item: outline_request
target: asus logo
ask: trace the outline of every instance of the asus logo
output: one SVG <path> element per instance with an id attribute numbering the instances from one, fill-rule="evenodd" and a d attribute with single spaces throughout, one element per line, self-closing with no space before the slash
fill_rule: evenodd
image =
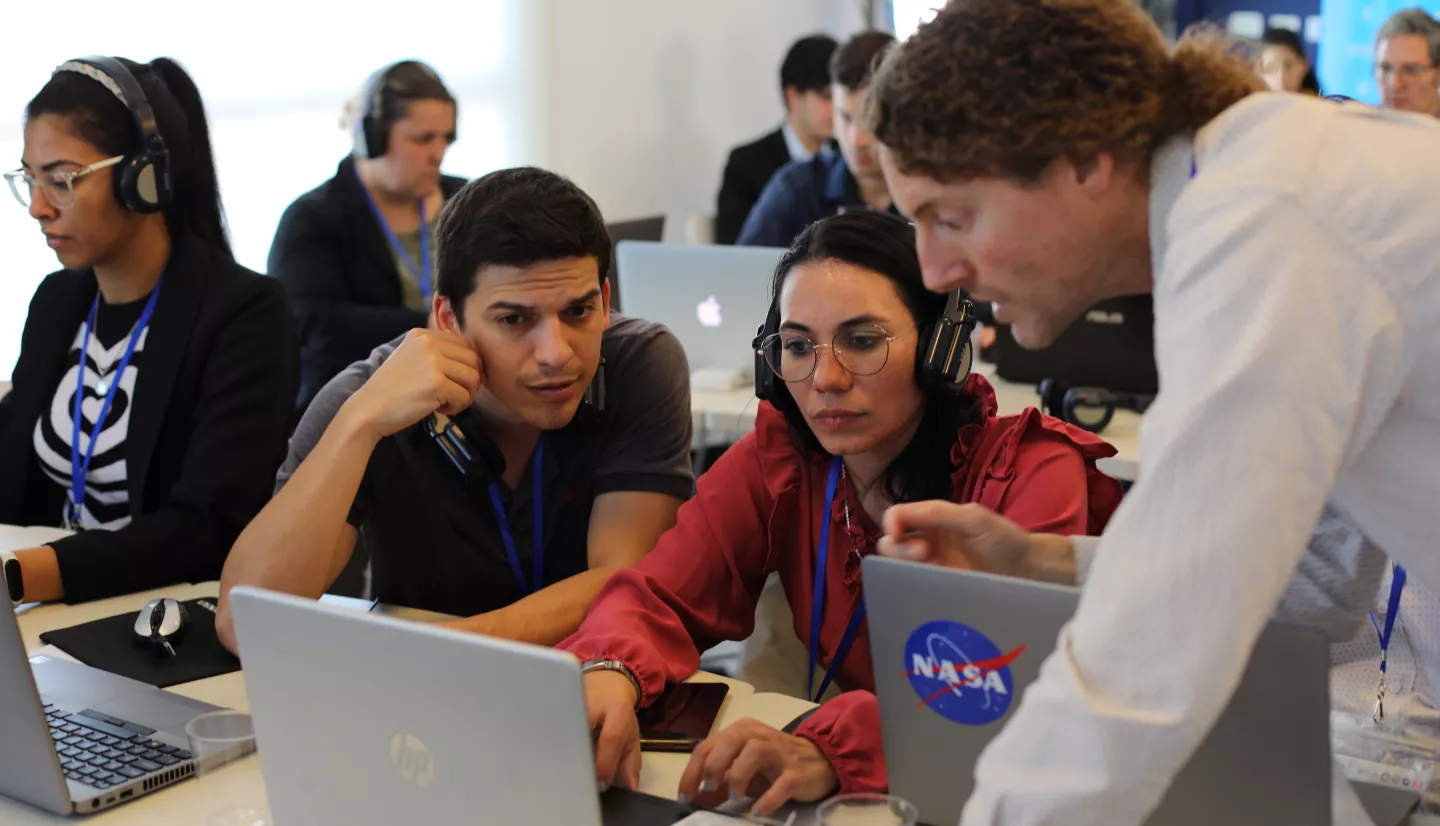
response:
<path id="1" fill-rule="evenodd" d="M 1085 320 L 1091 323 L 1113 325 L 1123 325 L 1125 321 L 1124 314 L 1118 311 L 1107 312 L 1102 310 L 1089 310 L 1085 316 Z"/>

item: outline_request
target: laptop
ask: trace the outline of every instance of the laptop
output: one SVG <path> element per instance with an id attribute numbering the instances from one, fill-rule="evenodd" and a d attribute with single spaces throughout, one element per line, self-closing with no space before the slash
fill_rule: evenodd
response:
<path id="1" fill-rule="evenodd" d="M 219 708 L 176 695 L 136 681 L 76 663 L 42 655 L 27 658 L 15 613 L 8 608 L 0 609 L 0 771 L 0 793 L 58 815 L 98 812 L 188 778 L 195 771 L 184 729 L 192 718 Z M 117 645 L 131 645 L 130 639 L 117 639 Z"/>
<path id="2" fill-rule="evenodd" d="M 752 342 L 769 309 L 771 281 L 785 250 L 777 248 L 679 245 L 626 241 L 616 245 L 620 287 L 625 299 L 625 315 L 664 324 L 679 338 L 692 370 L 711 368 L 753 375 L 754 353 Z"/>
<path id="3" fill-rule="evenodd" d="M 605 227 L 613 245 L 626 240 L 657 242 L 663 240 L 666 218 L 662 215 L 645 218 L 610 223 Z M 617 274 L 617 266 L 613 248 L 608 279 L 611 284 L 611 310 L 623 312 Z"/>
<path id="4" fill-rule="evenodd" d="M 340 608 L 253 588 L 236 587 L 230 599 L 245 665 L 244 674 L 269 802 L 276 823 L 349 826 L 391 826 L 398 823 L 536 823 L 578 826 L 670 826 L 697 811 L 673 801 L 617 789 L 598 795 L 579 663 L 568 653 Z"/>
<path id="5" fill-rule="evenodd" d="M 868 556 L 862 570 L 890 790 L 918 806 L 925 824 L 955 824 L 974 787 L 973 770 L 978 757 L 1019 705 L 1022 693 L 1037 679 L 1042 662 L 1054 651 L 1060 629 L 1071 618 L 1078 603 L 1079 589 Z M 1220 719 L 1146 822 L 1149 826 L 1274 826 L 1328 826 L 1332 815 L 1327 641 L 1317 630 L 1272 624 L 1262 634 L 1241 683 Z M 959 686 L 973 663 L 989 669 Z"/>
<path id="6" fill-rule="evenodd" d="M 995 363 L 997 376 L 1008 381 L 1034 384 L 1049 378 L 1069 387 L 1099 388 L 1112 391 L 1148 395 L 1158 394 L 1158 375 L 1154 357 L 1154 322 L 1152 298 L 1146 295 L 1121 297 L 1102 302 L 1089 310 L 1061 334 L 1051 346 L 1035 350 L 1026 349 L 1016 342 L 1008 325 L 998 325 L 995 343 L 981 356 Z"/>

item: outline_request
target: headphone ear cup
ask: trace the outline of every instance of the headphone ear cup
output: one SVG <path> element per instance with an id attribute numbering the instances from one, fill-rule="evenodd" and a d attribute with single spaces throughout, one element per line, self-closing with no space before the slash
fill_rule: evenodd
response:
<path id="1" fill-rule="evenodd" d="M 362 123 L 363 128 L 365 157 L 371 159 L 382 157 L 388 149 L 388 130 L 385 125 L 379 122 L 372 116 L 365 116 Z"/>
<path id="2" fill-rule="evenodd" d="M 142 214 L 158 212 L 169 206 L 173 199 L 173 190 L 167 154 L 146 152 L 128 158 L 115 168 L 115 178 L 116 196 L 122 206 L 129 211 Z"/>

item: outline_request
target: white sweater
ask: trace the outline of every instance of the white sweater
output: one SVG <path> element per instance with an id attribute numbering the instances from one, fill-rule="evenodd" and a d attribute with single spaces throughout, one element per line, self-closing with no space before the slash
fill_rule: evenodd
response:
<path id="1" fill-rule="evenodd" d="M 1152 161 L 1150 220 L 1160 395 L 1143 422 L 1139 480 L 1109 525 L 1090 565 L 1079 608 L 1012 719 L 983 755 L 976 769 L 977 787 L 961 819 L 964 826 L 1049 824 L 1127 826 L 1140 823 L 1222 711 L 1238 682 L 1257 637 L 1292 580 L 1326 505 L 1432 589 L 1440 587 L 1440 126 L 1432 119 L 1289 95 L 1258 94 L 1233 107 L 1194 135 L 1169 140 Z M 1316 560 L 1306 563 L 1361 571 L 1361 559 Z"/>

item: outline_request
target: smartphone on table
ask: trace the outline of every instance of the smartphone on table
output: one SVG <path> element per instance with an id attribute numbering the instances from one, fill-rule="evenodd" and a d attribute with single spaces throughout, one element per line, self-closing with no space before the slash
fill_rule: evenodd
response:
<path id="1" fill-rule="evenodd" d="M 729 688 L 725 683 L 711 682 L 707 683 L 681 683 L 672 685 L 650 706 L 639 713 L 642 751 L 673 752 L 691 752 L 709 736 Z"/>

